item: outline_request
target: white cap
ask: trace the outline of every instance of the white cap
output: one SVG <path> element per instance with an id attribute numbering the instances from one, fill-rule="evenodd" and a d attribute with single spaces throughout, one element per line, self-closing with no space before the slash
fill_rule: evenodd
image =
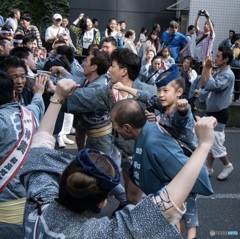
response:
<path id="1" fill-rule="evenodd" d="M 62 21 L 62 16 L 59 14 L 57 13 L 53 15 L 53 19 L 58 20 L 56 19 L 61 19 Z"/>

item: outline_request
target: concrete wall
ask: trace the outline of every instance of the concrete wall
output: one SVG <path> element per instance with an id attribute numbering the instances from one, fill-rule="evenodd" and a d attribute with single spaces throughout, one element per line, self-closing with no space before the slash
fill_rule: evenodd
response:
<path id="1" fill-rule="evenodd" d="M 239 24 L 240 20 L 240 16 L 239 12 L 240 8 L 240 0 L 210 0 L 212 1 L 206 0 L 190 0 L 190 7 L 188 24 L 194 24 L 197 15 L 198 9 L 206 9 L 209 13 L 211 18 L 214 23 L 215 27 L 214 26 L 216 37 L 213 49 L 213 55 L 215 56 L 218 46 L 222 40 L 228 37 L 228 33 L 230 29 L 235 30 L 237 34 L 240 30 L 240 26 Z M 201 17 L 199 24 L 202 29 L 205 21 L 205 17 Z"/>
<path id="2" fill-rule="evenodd" d="M 81 12 L 85 13 L 87 15 L 91 18 L 97 18 L 99 21 L 99 28 L 101 31 L 105 30 L 107 23 L 110 18 L 116 18 L 118 21 L 125 20 L 127 24 L 127 29 L 134 29 L 138 37 L 142 26 L 146 26 L 150 32 L 154 23 L 159 23 L 161 26 L 163 32 L 168 26 L 170 20 L 174 19 L 176 15 L 175 11 L 166 10 L 166 8 L 175 2 L 175 0 L 163 0 L 159 1 L 153 0 L 108 0 L 101 1 L 93 0 L 69 0 L 70 10 L 70 23 L 77 18 Z"/>

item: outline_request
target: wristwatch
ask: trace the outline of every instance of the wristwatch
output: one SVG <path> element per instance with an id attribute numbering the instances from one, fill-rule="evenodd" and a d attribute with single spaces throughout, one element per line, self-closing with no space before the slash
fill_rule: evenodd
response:
<path id="1" fill-rule="evenodd" d="M 55 96 L 51 96 L 50 98 L 50 102 L 57 104 L 62 104 L 63 105 L 64 104 L 64 100 L 60 100 L 59 98 Z"/>

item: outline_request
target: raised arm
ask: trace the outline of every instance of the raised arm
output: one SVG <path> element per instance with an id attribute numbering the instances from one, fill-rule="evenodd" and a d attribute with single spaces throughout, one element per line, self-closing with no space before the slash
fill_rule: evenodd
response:
<path id="1" fill-rule="evenodd" d="M 216 119 L 213 117 L 205 117 L 201 118 L 197 117 L 197 122 L 195 128 L 197 136 L 198 136 L 199 144 L 195 151 L 193 153 L 188 161 L 181 170 L 166 187 L 168 192 L 171 199 L 175 204 L 178 208 L 182 208 L 183 204 L 190 192 L 196 180 L 197 179 L 206 159 L 209 152 L 214 142 L 214 128 L 217 123 Z"/>
<path id="2" fill-rule="evenodd" d="M 200 81 L 200 86 L 202 86 L 212 77 L 212 73 L 214 64 L 213 60 L 209 57 L 207 57 L 207 58 L 203 63 L 203 68 Z"/>
<path id="3" fill-rule="evenodd" d="M 200 10 L 198 10 L 197 16 L 194 23 L 194 27 L 195 27 L 197 33 L 199 31 L 199 27 L 198 24 L 200 16 Z"/>
<path id="4" fill-rule="evenodd" d="M 50 134 L 53 134 L 54 129 L 56 120 L 59 112 L 62 106 L 62 104 L 68 96 L 72 95 L 75 90 L 80 86 L 73 81 L 74 80 L 68 79 L 62 79 L 62 80 L 58 82 L 56 86 L 56 90 L 54 95 L 55 99 L 59 99 L 56 103 L 50 102 L 49 106 L 41 122 L 37 132 L 41 132 L 42 131 L 46 132 Z"/>

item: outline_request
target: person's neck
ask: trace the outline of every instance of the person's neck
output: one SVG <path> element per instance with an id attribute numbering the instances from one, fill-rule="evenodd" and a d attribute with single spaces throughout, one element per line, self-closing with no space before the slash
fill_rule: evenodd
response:
<path id="1" fill-rule="evenodd" d="M 20 95 L 15 93 L 14 101 L 16 102 L 20 102 Z"/>
<path id="2" fill-rule="evenodd" d="M 89 82 L 90 83 L 97 79 L 99 76 L 96 72 L 93 72 L 93 73 L 87 76 L 87 78 Z"/>
<path id="3" fill-rule="evenodd" d="M 173 111 L 175 107 L 175 103 L 172 104 L 166 107 L 166 110 L 168 114 L 171 114 Z"/>
<path id="4" fill-rule="evenodd" d="M 229 65 L 225 64 L 220 66 L 219 67 L 220 71 L 222 71 Z"/>
<path id="5" fill-rule="evenodd" d="M 128 78 L 123 78 L 121 82 L 123 85 L 130 87 L 132 87 L 133 83 L 133 81 L 127 77 Z"/>
<path id="6" fill-rule="evenodd" d="M 142 128 L 138 129 L 135 129 L 133 133 L 132 139 L 135 141 L 137 141 L 137 139 L 138 139 L 141 132 Z"/>

